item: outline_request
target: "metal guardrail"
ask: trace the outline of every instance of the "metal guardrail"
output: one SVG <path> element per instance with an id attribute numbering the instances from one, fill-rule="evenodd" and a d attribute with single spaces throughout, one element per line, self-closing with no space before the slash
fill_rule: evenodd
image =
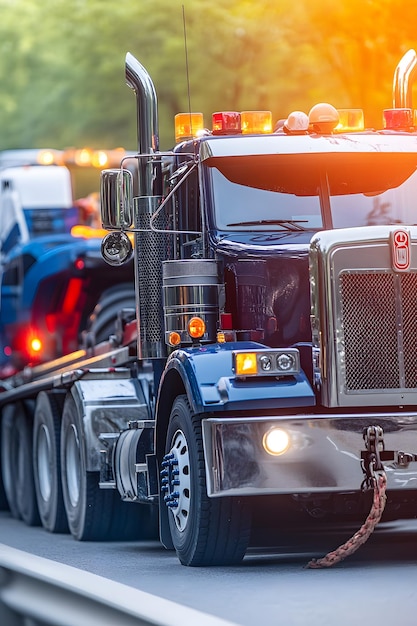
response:
<path id="1" fill-rule="evenodd" d="M 180 605 L 153 595 L 84 571 L 0 544 L 0 626 L 213 626 L 238 626 L 230 622 Z"/>

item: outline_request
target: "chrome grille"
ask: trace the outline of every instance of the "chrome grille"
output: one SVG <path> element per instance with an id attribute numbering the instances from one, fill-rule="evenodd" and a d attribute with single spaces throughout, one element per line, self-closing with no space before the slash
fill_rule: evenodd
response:
<path id="1" fill-rule="evenodd" d="M 403 331 L 404 339 L 403 344 L 405 371 L 405 388 L 417 388 L 417 287 L 417 273 L 414 272 L 401 275 L 401 284 L 402 296 L 401 300 L 402 306 L 402 313 Z"/>
<path id="2" fill-rule="evenodd" d="M 347 391 L 417 388 L 417 366 L 416 361 L 417 337 L 417 273 L 399 273 L 376 271 L 378 272 L 341 272 L 340 279 L 342 338 L 344 349 L 344 377 Z"/>

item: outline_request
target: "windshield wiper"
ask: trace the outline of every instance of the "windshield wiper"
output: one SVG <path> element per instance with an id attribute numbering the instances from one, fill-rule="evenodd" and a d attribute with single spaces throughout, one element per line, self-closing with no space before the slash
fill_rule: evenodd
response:
<path id="1" fill-rule="evenodd" d="M 258 220 L 246 221 L 226 224 L 228 227 L 239 226 L 244 226 L 267 225 L 277 225 L 282 226 L 288 230 L 293 231 L 301 230 L 305 230 L 304 226 L 300 226 L 301 223 L 308 223 L 308 220 L 294 220 L 263 219 Z"/>

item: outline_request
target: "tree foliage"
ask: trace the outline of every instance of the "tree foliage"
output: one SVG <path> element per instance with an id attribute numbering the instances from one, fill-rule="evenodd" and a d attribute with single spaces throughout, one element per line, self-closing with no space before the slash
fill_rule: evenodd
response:
<path id="1" fill-rule="evenodd" d="M 130 50 L 150 72 L 158 94 L 161 148 L 168 149 L 173 141 L 172 120 L 175 113 L 190 108 L 203 111 L 208 125 L 212 110 L 272 109 L 275 118 L 284 117 L 293 109 L 308 111 L 317 101 L 329 101 L 339 107 L 363 107 L 369 125 L 381 125 L 382 109 L 391 107 L 393 73 L 401 55 L 416 44 L 413 29 L 417 16 L 417 5 L 406 0 L 300 0 L 296 3 L 286 0 L 145 0 L 138 2 L 126 0 L 0 0 L 0 149 L 48 146 L 60 148 L 76 145 L 136 148 L 136 116 L 134 94 L 125 86 L 124 67 L 125 53 Z"/>

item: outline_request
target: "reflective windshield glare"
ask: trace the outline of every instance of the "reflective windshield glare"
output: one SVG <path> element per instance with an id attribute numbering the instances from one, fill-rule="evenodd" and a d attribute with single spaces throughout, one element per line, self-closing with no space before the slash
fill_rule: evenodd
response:
<path id="1" fill-rule="evenodd" d="M 375 155 L 365 154 L 345 154 L 309 155 L 277 155 L 235 159 L 232 166 L 231 159 L 213 159 L 209 166 L 211 191 L 214 200 L 216 229 L 225 231 L 243 230 L 311 230 L 385 224 L 416 224 L 417 220 L 415 201 L 417 185 L 416 155 L 395 155 L 388 153 Z M 241 162 L 236 166 L 236 159 Z"/>

